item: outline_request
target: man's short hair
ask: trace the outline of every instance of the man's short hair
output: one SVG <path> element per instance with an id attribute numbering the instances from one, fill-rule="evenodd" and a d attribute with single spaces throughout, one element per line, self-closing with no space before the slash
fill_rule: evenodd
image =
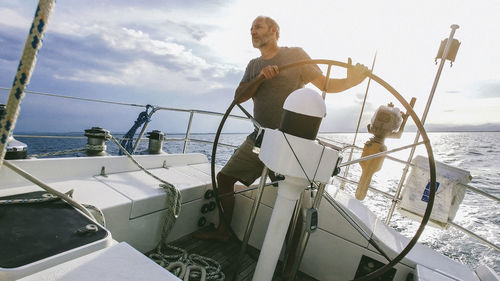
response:
<path id="1" fill-rule="evenodd" d="M 279 38 L 280 30 L 280 28 L 276 21 L 270 17 L 265 16 L 261 16 L 269 27 L 270 28 L 275 27 L 276 29 L 276 40 L 280 39 Z"/>

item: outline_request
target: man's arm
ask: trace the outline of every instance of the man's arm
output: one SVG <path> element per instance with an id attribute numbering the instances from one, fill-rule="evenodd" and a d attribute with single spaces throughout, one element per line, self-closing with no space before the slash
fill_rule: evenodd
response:
<path id="1" fill-rule="evenodd" d="M 264 80 L 264 79 L 260 78 L 260 75 L 249 82 L 241 82 L 235 92 L 235 96 L 234 98 L 237 102 L 239 104 L 244 102 L 248 100 L 255 95 L 255 93 Z"/>
<path id="2" fill-rule="evenodd" d="M 348 68 L 347 73 L 347 78 L 342 79 L 338 79 L 330 78 L 328 81 L 328 86 L 325 92 L 332 93 L 336 93 L 341 92 L 359 84 L 364 80 L 369 72 L 368 68 L 361 64 L 357 63 L 354 67 Z M 326 79 L 325 75 L 320 75 L 311 82 L 319 89 L 324 90 Z M 351 63 L 351 59 L 349 57 L 349 64 Z"/>
<path id="3" fill-rule="evenodd" d="M 277 65 L 272 65 L 266 67 L 262 69 L 258 76 L 249 82 L 241 82 L 236 90 L 234 99 L 236 100 L 238 104 L 246 101 L 255 95 L 256 92 L 259 87 L 265 80 L 270 79 L 274 77 L 279 74 L 279 69 Z"/>

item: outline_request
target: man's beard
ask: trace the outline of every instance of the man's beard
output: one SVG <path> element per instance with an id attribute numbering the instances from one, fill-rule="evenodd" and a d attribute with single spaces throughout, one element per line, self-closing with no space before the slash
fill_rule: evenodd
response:
<path id="1" fill-rule="evenodd" d="M 253 47 L 258 48 L 262 47 L 266 45 L 271 41 L 273 35 L 274 34 L 270 31 L 261 36 L 256 38 L 252 37 L 252 41 Z"/>

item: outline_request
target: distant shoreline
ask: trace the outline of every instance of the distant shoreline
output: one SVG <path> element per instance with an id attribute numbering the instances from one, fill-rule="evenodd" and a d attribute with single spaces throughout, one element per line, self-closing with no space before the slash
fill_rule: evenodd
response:
<path id="1" fill-rule="evenodd" d="M 15 132 L 13 136 L 32 135 L 41 135 L 39 136 L 46 135 L 50 136 L 69 135 L 73 135 L 71 136 L 79 135 L 83 136 L 84 132 L 31 132 Z M 474 131 L 476 130 L 467 131 L 465 130 L 461 131 L 457 130 L 457 131 L 438 130 L 436 131 L 425 131 L 428 133 L 496 133 L 500 132 L 500 130 L 480 130 Z M 215 135 L 215 132 L 191 132 L 190 135 Z M 353 134 L 356 132 L 349 132 L 319 132 L 319 134 Z M 251 133 L 249 132 L 226 132 L 221 135 L 236 135 L 240 134 L 242 135 Z M 167 131 L 166 135 L 185 135 L 185 132 L 180 132 L 168 133 Z M 112 132 L 112 134 L 122 135 L 126 134 L 126 132 Z M 404 133 L 415 133 L 415 130 L 409 130 Z M 367 131 L 359 132 L 360 133 L 368 133 Z"/>

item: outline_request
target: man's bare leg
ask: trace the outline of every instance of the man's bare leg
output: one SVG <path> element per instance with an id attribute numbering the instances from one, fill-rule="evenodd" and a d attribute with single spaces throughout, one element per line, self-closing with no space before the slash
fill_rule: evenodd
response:
<path id="1" fill-rule="evenodd" d="M 224 213 L 225 219 L 221 218 L 220 217 L 219 224 L 216 229 L 207 232 L 201 233 L 194 235 L 195 238 L 207 240 L 217 240 L 223 242 L 229 241 L 230 235 L 230 226 L 226 225 L 226 221 L 229 225 L 231 223 L 234 207 L 235 198 L 234 193 L 234 184 L 238 181 L 235 177 L 228 176 L 220 172 L 217 175 L 217 183 L 219 199 L 221 203 Z"/>

